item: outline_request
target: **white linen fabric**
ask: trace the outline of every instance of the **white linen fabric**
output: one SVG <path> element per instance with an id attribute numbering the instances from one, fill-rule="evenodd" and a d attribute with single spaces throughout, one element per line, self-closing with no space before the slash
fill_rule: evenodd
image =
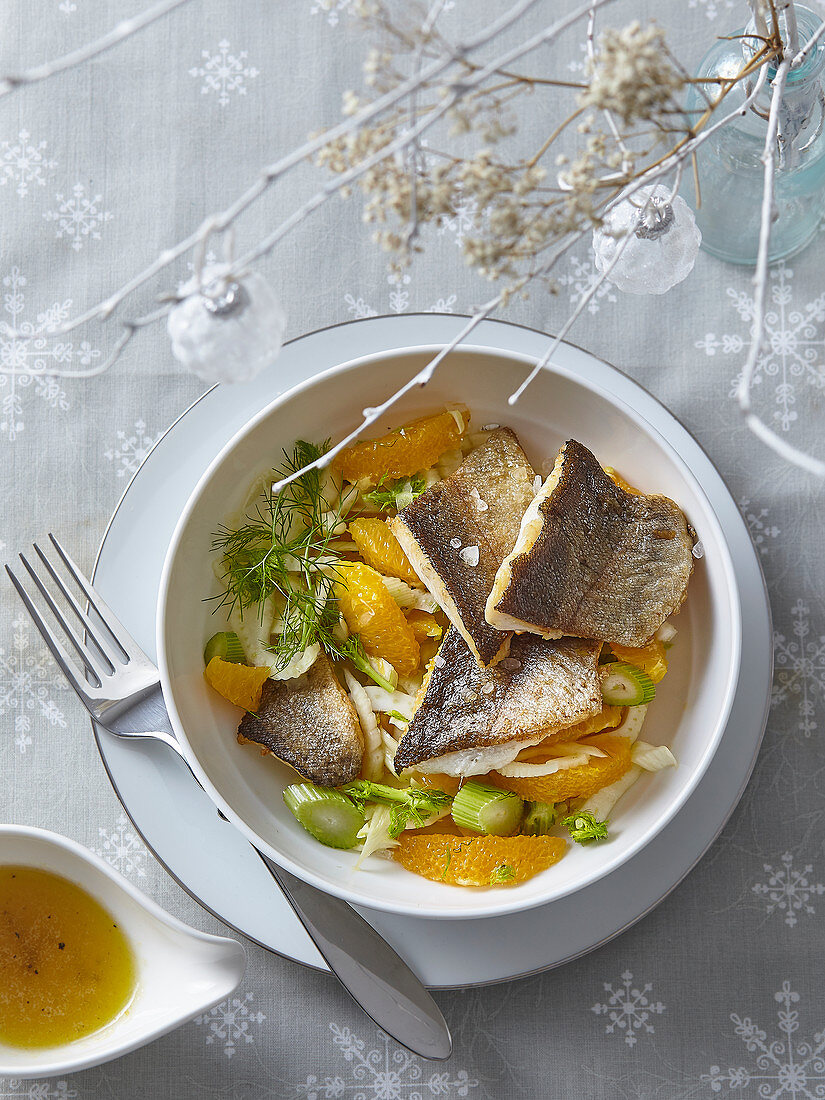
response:
<path id="1" fill-rule="evenodd" d="M 825 1094 L 825 935 L 825 777 L 820 740 L 825 716 L 825 498 L 820 484 L 782 462 L 747 433 L 731 393 L 753 335 L 753 274 L 701 254 L 692 275 L 663 298 L 628 297 L 607 284 L 598 291 L 570 338 L 627 371 L 669 406 L 703 444 L 727 480 L 748 521 L 765 570 L 774 614 L 776 671 L 768 732 L 752 781 L 725 832 L 693 873 L 656 911 L 611 944 L 553 973 L 490 988 L 436 995 L 455 1033 L 455 1054 L 443 1067 L 406 1055 L 366 1019 L 329 976 L 306 970 L 249 944 L 249 974 L 237 995 L 187 1026 L 114 1064 L 53 1082 L 0 1081 L 1 1098 L 246 1098 L 587 1097 L 818 1096 Z M 162 323 L 141 332 L 109 373 L 86 382 L 35 376 L 42 363 L 81 369 L 105 360 L 117 336 L 115 325 L 93 325 L 66 338 L 35 335 L 39 327 L 96 302 L 242 191 L 266 164 L 339 116 L 341 92 L 358 84 L 365 37 L 349 16 L 350 0 L 236 4 L 230 0 L 196 0 L 88 65 L 0 99 L 0 363 L 33 369 L 33 375 L 0 376 L 0 549 L 7 560 L 51 528 L 87 571 L 120 494 L 158 436 L 204 389 L 174 361 Z M 109 786 L 83 711 L 62 681 L 8 585 L 0 587 L 0 820 L 55 828 L 96 850 L 173 913 L 207 931 L 223 928 L 178 887 L 145 850 Z M 426 252 L 403 277 L 392 277 L 361 221 L 359 202 L 334 200 L 294 231 L 262 266 L 288 311 L 288 336 L 356 317 L 419 310 L 468 312 L 490 292 L 464 265 L 460 248 L 474 212 L 465 207 L 425 237 Z M 754 392 L 761 412 L 790 442 L 822 453 L 825 370 L 825 284 L 820 238 L 803 255 L 771 269 L 767 347 L 759 364 Z M 4 0 L 0 73 L 62 54 L 144 7 L 144 0 Z M 689 69 L 714 39 L 748 21 L 736 0 L 663 0 L 654 10 Z M 553 333 L 595 275 L 589 248 L 581 245 L 562 262 L 555 297 L 539 289 L 504 316 Z M 238 247 L 261 237 L 321 177 L 303 168 L 288 176 L 238 226 Z M 581 72 L 583 54 L 573 35 L 545 59 L 561 75 Z M 501 6 L 493 0 L 446 4 L 445 20 L 492 18 Z M 654 14 L 650 4 L 622 2 L 603 19 L 607 26 Z M 547 121 L 539 96 L 521 126 L 539 145 Z M 136 306 L 150 307 L 161 280 L 137 294 Z M 32 335 L 22 342 L 8 335 L 12 326 Z M 168 279 L 188 277 L 183 260 Z"/>

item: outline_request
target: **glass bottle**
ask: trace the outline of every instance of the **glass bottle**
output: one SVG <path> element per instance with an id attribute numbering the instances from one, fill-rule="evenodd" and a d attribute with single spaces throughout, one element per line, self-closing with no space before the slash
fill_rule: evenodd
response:
<path id="1" fill-rule="evenodd" d="M 697 203 L 691 171 L 686 171 L 682 192 L 692 207 L 703 236 L 702 247 L 715 256 L 733 263 L 753 265 L 757 257 L 764 173 L 762 160 L 771 96 L 770 83 L 777 71 L 771 62 L 763 90 L 745 114 L 734 119 L 704 142 L 696 152 L 701 202 Z M 775 203 L 778 215 L 772 229 L 769 259 L 771 263 L 795 255 L 813 240 L 825 209 L 825 96 L 822 79 L 825 62 L 825 39 L 820 39 L 801 65 L 789 72 L 780 119 L 786 136 L 785 147 L 778 146 L 775 174 Z M 754 53 L 753 23 L 727 39 L 718 41 L 705 56 L 697 72 L 697 77 L 731 78 Z M 804 43 L 818 27 L 822 18 L 807 8 L 795 4 L 800 42 Z M 717 110 L 719 117 L 735 109 L 752 89 L 756 75 L 733 88 Z M 691 85 L 687 108 L 700 114 L 706 105 L 696 85 Z M 715 85 L 702 85 L 710 95 Z"/>

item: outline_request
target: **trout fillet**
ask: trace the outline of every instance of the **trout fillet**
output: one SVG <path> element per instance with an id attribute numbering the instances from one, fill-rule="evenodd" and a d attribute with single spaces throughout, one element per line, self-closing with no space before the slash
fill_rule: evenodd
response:
<path id="1" fill-rule="evenodd" d="M 321 785 L 335 787 L 357 778 L 361 770 L 363 754 L 363 734 L 355 709 L 335 675 L 329 658 L 322 652 L 305 674 L 288 680 L 266 679 L 257 713 L 246 713 L 238 729 L 238 742 L 255 742 L 291 766 L 307 779 Z"/>
<path id="2" fill-rule="evenodd" d="M 532 632 L 551 639 L 565 635 L 599 639 L 633 647 L 643 646 L 663 623 L 683 603 L 693 566 L 693 542 L 686 518 L 674 501 L 660 495 L 629 494 L 613 482 L 587 448 L 570 439 L 559 453 L 554 469 L 524 514 L 516 543 L 498 570 L 486 607 L 487 622 L 499 629 Z"/>
<path id="3" fill-rule="evenodd" d="M 601 711 L 603 705 L 597 665 L 601 643 L 571 638 L 551 642 L 528 635 L 512 637 L 509 656 L 490 669 L 480 669 L 459 631 L 450 628 L 424 679 L 416 710 L 393 760 L 397 770 L 409 768 L 461 776 L 483 774 L 511 761 L 524 748 L 557 734 L 561 740 L 567 728 Z"/>

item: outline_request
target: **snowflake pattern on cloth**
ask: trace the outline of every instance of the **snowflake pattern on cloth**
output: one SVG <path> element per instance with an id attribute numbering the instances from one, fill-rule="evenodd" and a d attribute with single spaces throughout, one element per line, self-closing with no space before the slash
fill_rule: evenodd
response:
<path id="1" fill-rule="evenodd" d="M 112 219 L 114 215 L 100 208 L 103 200 L 101 193 L 90 197 L 83 184 L 79 182 L 74 185 L 71 197 L 66 198 L 62 192 L 55 195 L 57 209 L 44 212 L 43 216 L 46 220 L 57 224 L 55 235 L 57 239 L 67 239 L 74 251 L 81 251 L 85 240 L 101 240 L 100 228 Z"/>
<path id="2" fill-rule="evenodd" d="M 819 327 L 825 319 L 825 293 L 800 307 L 794 305 L 792 283 L 794 271 L 782 261 L 769 268 L 769 296 L 771 308 L 766 311 L 765 349 L 758 358 L 753 377 L 754 388 L 773 380 L 775 409 L 773 419 L 778 430 L 788 432 L 798 417 L 797 408 L 798 399 L 797 384 L 799 380 L 819 391 L 825 388 L 825 367 L 822 362 L 822 353 L 825 348 L 825 335 Z M 714 357 L 719 350 L 724 355 L 734 355 L 744 363 L 754 338 L 755 301 L 752 295 L 729 286 L 727 294 L 740 318 L 749 324 L 747 337 L 736 333 L 722 335 L 720 339 L 713 333 L 708 333 L 694 345 Z M 729 396 L 734 398 L 742 378 L 742 371 L 732 380 Z"/>
<path id="3" fill-rule="evenodd" d="M 315 0 L 310 7 L 310 15 L 320 15 L 326 18 L 328 25 L 335 28 L 339 23 L 342 15 L 351 9 L 352 0 Z"/>
<path id="4" fill-rule="evenodd" d="M 135 421 L 132 434 L 128 434 L 123 430 L 117 430 L 117 444 L 104 452 L 104 457 L 115 464 L 117 478 L 135 474 L 161 435 L 154 438 L 146 434 L 146 423 L 140 419 Z"/>
<path id="5" fill-rule="evenodd" d="M 749 1094 L 777 1100 L 781 1097 L 809 1100 L 825 1095 L 825 1030 L 814 1034 L 810 1041 L 794 1042 L 794 1036 L 799 1028 L 799 1013 L 793 1006 L 800 1001 L 800 995 L 792 990 L 789 980 L 785 980 L 780 991 L 773 995 L 779 1005 L 777 1026 L 780 1036 L 768 1042 L 767 1033 L 749 1018 L 731 1012 L 730 1019 L 735 1026 L 735 1033 L 743 1042 L 749 1053 L 756 1056 L 750 1066 L 730 1067 L 724 1071 L 719 1065 L 713 1065 L 699 1079 L 715 1093 L 720 1093 L 725 1084 L 731 1092 L 749 1089 Z"/>
<path id="6" fill-rule="evenodd" d="M 31 735 L 33 712 L 39 713 L 51 726 L 66 728 L 66 719 L 52 696 L 54 691 L 67 691 L 67 686 L 58 673 L 48 651 L 40 644 L 32 645 L 33 628 L 21 612 L 12 623 L 12 640 L 10 649 L 0 645 L 0 716 L 13 714 L 15 735 L 14 743 L 23 755 L 33 743 Z"/>
<path id="7" fill-rule="evenodd" d="M 439 235 L 453 234 L 456 246 L 461 247 L 467 234 L 476 228 L 479 216 L 478 204 L 475 199 L 463 199 L 454 204 L 452 215 L 443 215 L 438 222 L 437 231 Z"/>
<path id="8" fill-rule="evenodd" d="M 775 673 L 772 697 L 772 706 L 777 707 L 792 698 L 798 698 L 799 721 L 796 728 L 808 738 L 819 728 L 816 719 L 816 700 L 821 701 L 825 692 L 825 634 L 812 635 L 809 606 L 799 598 L 791 609 L 793 638 L 789 638 L 778 630 L 774 632 Z"/>
<path id="9" fill-rule="evenodd" d="M 248 51 L 241 51 L 236 54 L 231 53 L 230 43 L 224 38 L 218 43 L 217 52 L 213 53 L 205 49 L 201 51 L 202 64 L 189 69 L 189 76 L 202 79 L 201 94 L 216 93 L 221 107 L 226 107 L 230 102 L 233 92 L 244 97 L 247 93 L 246 81 L 257 78 L 260 74 L 257 69 L 246 64 Z"/>
<path id="10" fill-rule="evenodd" d="M 72 1100 L 78 1096 L 77 1090 L 69 1087 L 67 1080 L 23 1080 L 0 1077 L 0 1100 Z"/>
<path id="11" fill-rule="evenodd" d="M 753 542 L 761 555 L 765 555 L 772 546 L 777 544 L 773 542 L 781 533 L 780 527 L 769 523 L 769 510 L 765 508 L 759 508 L 746 497 L 739 500 L 739 507 L 745 519 Z"/>
<path id="12" fill-rule="evenodd" d="M 608 996 L 606 1003 L 596 1003 L 591 1009 L 595 1014 L 607 1017 L 610 1021 L 605 1028 L 605 1034 L 623 1034 L 625 1043 L 631 1048 L 637 1043 L 637 1033 L 653 1034 L 654 1028 L 650 1020 L 651 1014 L 662 1014 L 665 1010 L 666 1006 L 660 1002 L 654 1002 L 647 996 L 653 992 L 652 986 L 649 982 L 639 989 L 633 986 L 633 974 L 628 970 L 621 974 L 622 985 L 615 989 L 611 983 L 604 983 L 603 987 Z"/>
<path id="13" fill-rule="evenodd" d="M 134 831 L 126 815 L 122 812 L 113 828 L 98 827 L 99 842 L 93 850 L 126 877 L 146 877 L 147 849 Z"/>
<path id="14" fill-rule="evenodd" d="M 570 260 L 570 270 L 556 277 L 555 281 L 562 287 L 569 289 L 569 298 L 572 303 L 578 303 L 583 296 L 588 293 L 600 277 L 600 273 L 596 271 L 592 260 L 583 260 L 573 255 Z M 605 279 L 588 303 L 586 310 L 592 315 L 599 311 L 602 300 L 611 303 L 617 303 L 616 288 L 609 280 Z"/>
<path id="15" fill-rule="evenodd" d="M 100 354 L 100 350 L 92 348 L 88 341 L 82 341 L 76 349 L 71 342 L 57 336 L 49 336 L 49 329 L 66 320 L 72 303 L 70 299 L 55 303 L 36 317 L 36 323 L 22 318 L 26 307 L 23 289 L 28 283 L 18 267 L 14 267 L 3 279 L 3 308 L 12 321 L 0 321 L 0 432 L 12 443 L 24 429 L 23 412 L 23 393 L 34 384 L 34 392 L 52 409 L 69 410 L 70 403 L 58 380 L 43 373 L 50 366 L 78 364 L 87 368 Z"/>
<path id="16" fill-rule="evenodd" d="M 386 278 L 390 288 L 388 295 L 389 311 L 394 314 L 406 313 L 410 307 L 410 292 L 411 276 L 406 272 L 400 275 L 391 274 Z M 378 316 L 380 311 L 369 304 L 362 295 L 356 296 L 348 292 L 344 297 L 348 312 L 353 319 L 360 319 Z M 458 295 L 452 294 L 440 298 L 423 312 L 444 313 L 453 313 Z"/>
<path id="17" fill-rule="evenodd" d="M 379 1035 L 380 1045 L 368 1051 L 366 1042 L 348 1029 L 333 1022 L 329 1024 L 334 1044 L 351 1068 L 349 1081 L 339 1075 L 321 1079 L 316 1075 L 310 1075 L 304 1084 L 296 1085 L 296 1095 L 311 1100 L 331 1100 L 352 1093 L 364 1100 L 422 1100 L 426 1097 L 466 1097 L 480 1084 L 463 1069 L 425 1074 L 425 1068 L 431 1068 L 428 1063 L 398 1046 L 391 1051 L 389 1038 L 383 1034 Z"/>
<path id="18" fill-rule="evenodd" d="M 688 8 L 702 10 L 708 20 L 714 20 L 723 12 L 726 14 L 733 11 L 735 4 L 735 0 L 688 0 Z"/>
<path id="19" fill-rule="evenodd" d="M 15 184 L 17 193 L 21 197 L 27 197 L 31 185 L 45 186 L 50 173 L 57 167 L 57 161 L 45 155 L 48 142 L 42 141 L 35 144 L 30 141 L 31 135 L 26 129 L 20 131 L 16 141 L 0 141 L 0 187 L 10 183 Z"/>
<path id="20" fill-rule="evenodd" d="M 249 1044 L 255 1042 L 255 1035 L 249 1025 L 259 1025 L 266 1020 L 266 1016 L 259 1011 L 250 1013 L 248 1006 L 254 999 L 254 993 L 248 992 L 245 996 L 228 998 L 205 1013 L 195 1018 L 194 1024 L 207 1027 L 206 1044 L 220 1044 L 227 1058 L 233 1057 L 240 1043 Z"/>
<path id="21" fill-rule="evenodd" d="M 784 923 L 793 928 L 798 922 L 798 913 L 814 914 L 815 908 L 810 903 L 811 898 L 825 894 L 825 884 L 809 882 L 809 878 L 813 873 L 813 867 L 810 863 L 798 870 L 793 867 L 794 856 L 787 852 L 781 856 L 781 867 L 775 868 L 769 864 L 762 865 L 768 882 L 753 884 L 752 891 L 765 902 L 768 915 L 778 912 L 784 913 Z"/>

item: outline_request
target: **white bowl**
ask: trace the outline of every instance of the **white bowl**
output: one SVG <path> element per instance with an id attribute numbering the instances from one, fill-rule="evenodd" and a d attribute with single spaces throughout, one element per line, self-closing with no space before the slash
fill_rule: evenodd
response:
<path id="1" fill-rule="evenodd" d="M 299 877 L 351 902 L 387 911 L 432 918 L 488 917 L 540 905 L 575 891 L 616 869 L 652 839 L 679 810 L 704 773 L 723 734 L 733 697 L 740 659 L 741 620 L 731 558 L 720 525 L 700 485 L 666 440 L 630 407 L 562 364 L 545 369 L 514 408 L 506 400 L 534 361 L 513 354 L 465 347 L 448 355 L 428 387 L 410 392 L 374 430 L 374 434 L 450 402 L 468 403 L 476 426 L 497 422 L 514 428 L 537 469 L 546 470 L 565 438 L 577 438 L 642 489 L 666 493 L 682 506 L 706 550 L 691 579 L 687 602 L 675 622 L 679 629 L 670 672 L 650 709 L 644 739 L 672 746 L 680 766 L 641 779 L 621 801 L 612 816 L 610 841 L 597 845 L 573 845 L 560 863 L 523 884 L 511 888 L 463 889 L 426 880 L 377 857 L 354 873 L 355 855 L 323 847 L 301 828 L 283 804 L 282 789 L 296 778 L 290 768 L 235 741 L 238 711 L 211 692 L 203 678 L 203 645 L 219 626 L 204 599 L 218 591 L 212 568 L 211 538 L 221 521 L 239 506 L 252 480 L 282 460 L 282 450 L 299 438 L 317 441 L 340 438 L 357 424 L 363 408 L 385 399 L 440 349 L 425 347 L 401 349 L 344 363 L 291 390 L 261 411 L 224 448 L 198 483 L 177 526 L 165 562 L 158 603 L 157 652 L 170 718 L 193 770 L 216 805 L 258 848 Z"/>
<path id="2" fill-rule="evenodd" d="M 116 920 L 125 933 L 135 954 L 137 976 L 135 993 L 129 1005 L 111 1023 L 86 1037 L 52 1048 L 24 1049 L 0 1044 L 0 1078 L 53 1077 L 86 1069 L 116 1058 L 151 1042 L 220 1002 L 237 988 L 245 971 L 245 951 L 236 940 L 209 935 L 189 927 L 168 914 L 97 856 L 70 839 L 46 830 L 4 824 L 0 828 L 0 865 L 24 865 L 50 871 L 65 877 L 92 895 Z"/>

